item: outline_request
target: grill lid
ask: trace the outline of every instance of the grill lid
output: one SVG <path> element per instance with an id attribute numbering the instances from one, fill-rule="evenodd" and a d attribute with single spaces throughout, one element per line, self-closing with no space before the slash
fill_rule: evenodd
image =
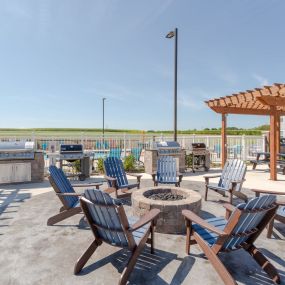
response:
<path id="1" fill-rule="evenodd" d="M 162 141 L 164 142 L 160 142 L 156 143 L 156 147 L 159 148 L 180 148 L 180 144 L 178 142 L 174 141 Z"/>
<path id="2" fill-rule="evenodd" d="M 68 153 L 83 153 L 83 145 L 81 144 L 61 144 L 60 147 L 60 152 L 61 154 Z"/>
<path id="3" fill-rule="evenodd" d="M 192 143 L 191 146 L 192 144 L 192 148 L 193 150 L 198 149 L 206 149 L 206 147 L 205 143 Z"/>
<path id="4" fill-rule="evenodd" d="M 13 142 L 0 142 L 0 150 L 1 152 L 6 151 L 6 152 L 13 151 L 34 151 L 35 142 L 25 141 L 15 141 Z"/>

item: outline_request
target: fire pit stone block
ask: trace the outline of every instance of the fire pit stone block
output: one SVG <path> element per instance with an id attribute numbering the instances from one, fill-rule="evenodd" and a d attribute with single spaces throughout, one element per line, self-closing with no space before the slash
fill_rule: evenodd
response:
<path id="1" fill-rule="evenodd" d="M 150 210 L 156 208 L 160 210 L 161 212 L 158 217 L 156 227 L 156 231 L 161 233 L 165 233 L 180 234 L 185 233 L 186 229 L 184 219 L 181 213 L 183 209 L 187 209 L 199 214 L 201 207 L 201 195 L 195 191 L 188 189 L 179 187 L 163 186 L 156 187 L 149 187 L 134 191 L 132 195 L 132 202 L 134 215 L 142 216 Z M 184 199 L 178 200 L 155 200 L 148 198 L 146 198 L 152 194 L 157 194 L 160 193 L 169 193 L 177 195 L 182 195 Z"/>

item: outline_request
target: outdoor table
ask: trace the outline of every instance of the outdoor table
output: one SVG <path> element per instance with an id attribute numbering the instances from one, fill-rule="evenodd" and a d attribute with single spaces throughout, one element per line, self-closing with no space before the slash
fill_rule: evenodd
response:
<path id="1" fill-rule="evenodd" d="M 260 189 L 251 189 L 251 191 L 255 192 L 255 196 L 258 197 L 261 195 L 259 194 L 265 194 L 280 195 L 285 195 L 285 190 L 270 190 L 266 189 L 268 190 Z"/>

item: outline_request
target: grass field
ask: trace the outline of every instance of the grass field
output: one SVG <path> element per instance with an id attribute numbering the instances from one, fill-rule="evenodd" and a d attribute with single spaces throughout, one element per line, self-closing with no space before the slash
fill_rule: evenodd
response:
<path id="1" fill-rule="evenodd" d="M 29 129 L 10 129 L 0 129 L 0 137 L 34 137 L 32 136 L 41 137 L 69 137 L 92 136 L 98 136 L 102 135 L 102 129 L 83 129 L 65 128 L 57 129 L 53 128 Z M 135 130 L 113 129 L 106 129 L 105 132 L 105 136 L 121 136 L 125 134 L 130 135 L 144 135 L 148 136 L 155 135 L 172 135 L 174 131 L 156 131 L 148 130 L 150 131 Z M 200 135 L 220 135 L 220 129 L 212 129 L 210 130 L 186 130 L 178 131 L 178 135 L 189 135 L 193 134 Z M 262 130 L 251 129 L 247 130 L 241 129 L 228 129 L 227 132 L 230 135 L 262 135 Z"/>

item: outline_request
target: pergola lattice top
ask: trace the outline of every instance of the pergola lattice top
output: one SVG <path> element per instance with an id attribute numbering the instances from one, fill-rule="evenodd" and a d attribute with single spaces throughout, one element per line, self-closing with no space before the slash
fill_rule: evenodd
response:
<path id="1" fill-rule="evenodd" d="M 256 88 L 253 90 L 249 90 L 228 96 L 218 98 L 209 100 L 205 102 L 211 109 L 218 113 L 227 114 L 237 114 L 260 115 L 270 115 L 274 113 L 280 115 L 285 115 L 285 84 L 281 83 L 276 83 L 271 86 L 265 86 L 262 88 Z"/>

